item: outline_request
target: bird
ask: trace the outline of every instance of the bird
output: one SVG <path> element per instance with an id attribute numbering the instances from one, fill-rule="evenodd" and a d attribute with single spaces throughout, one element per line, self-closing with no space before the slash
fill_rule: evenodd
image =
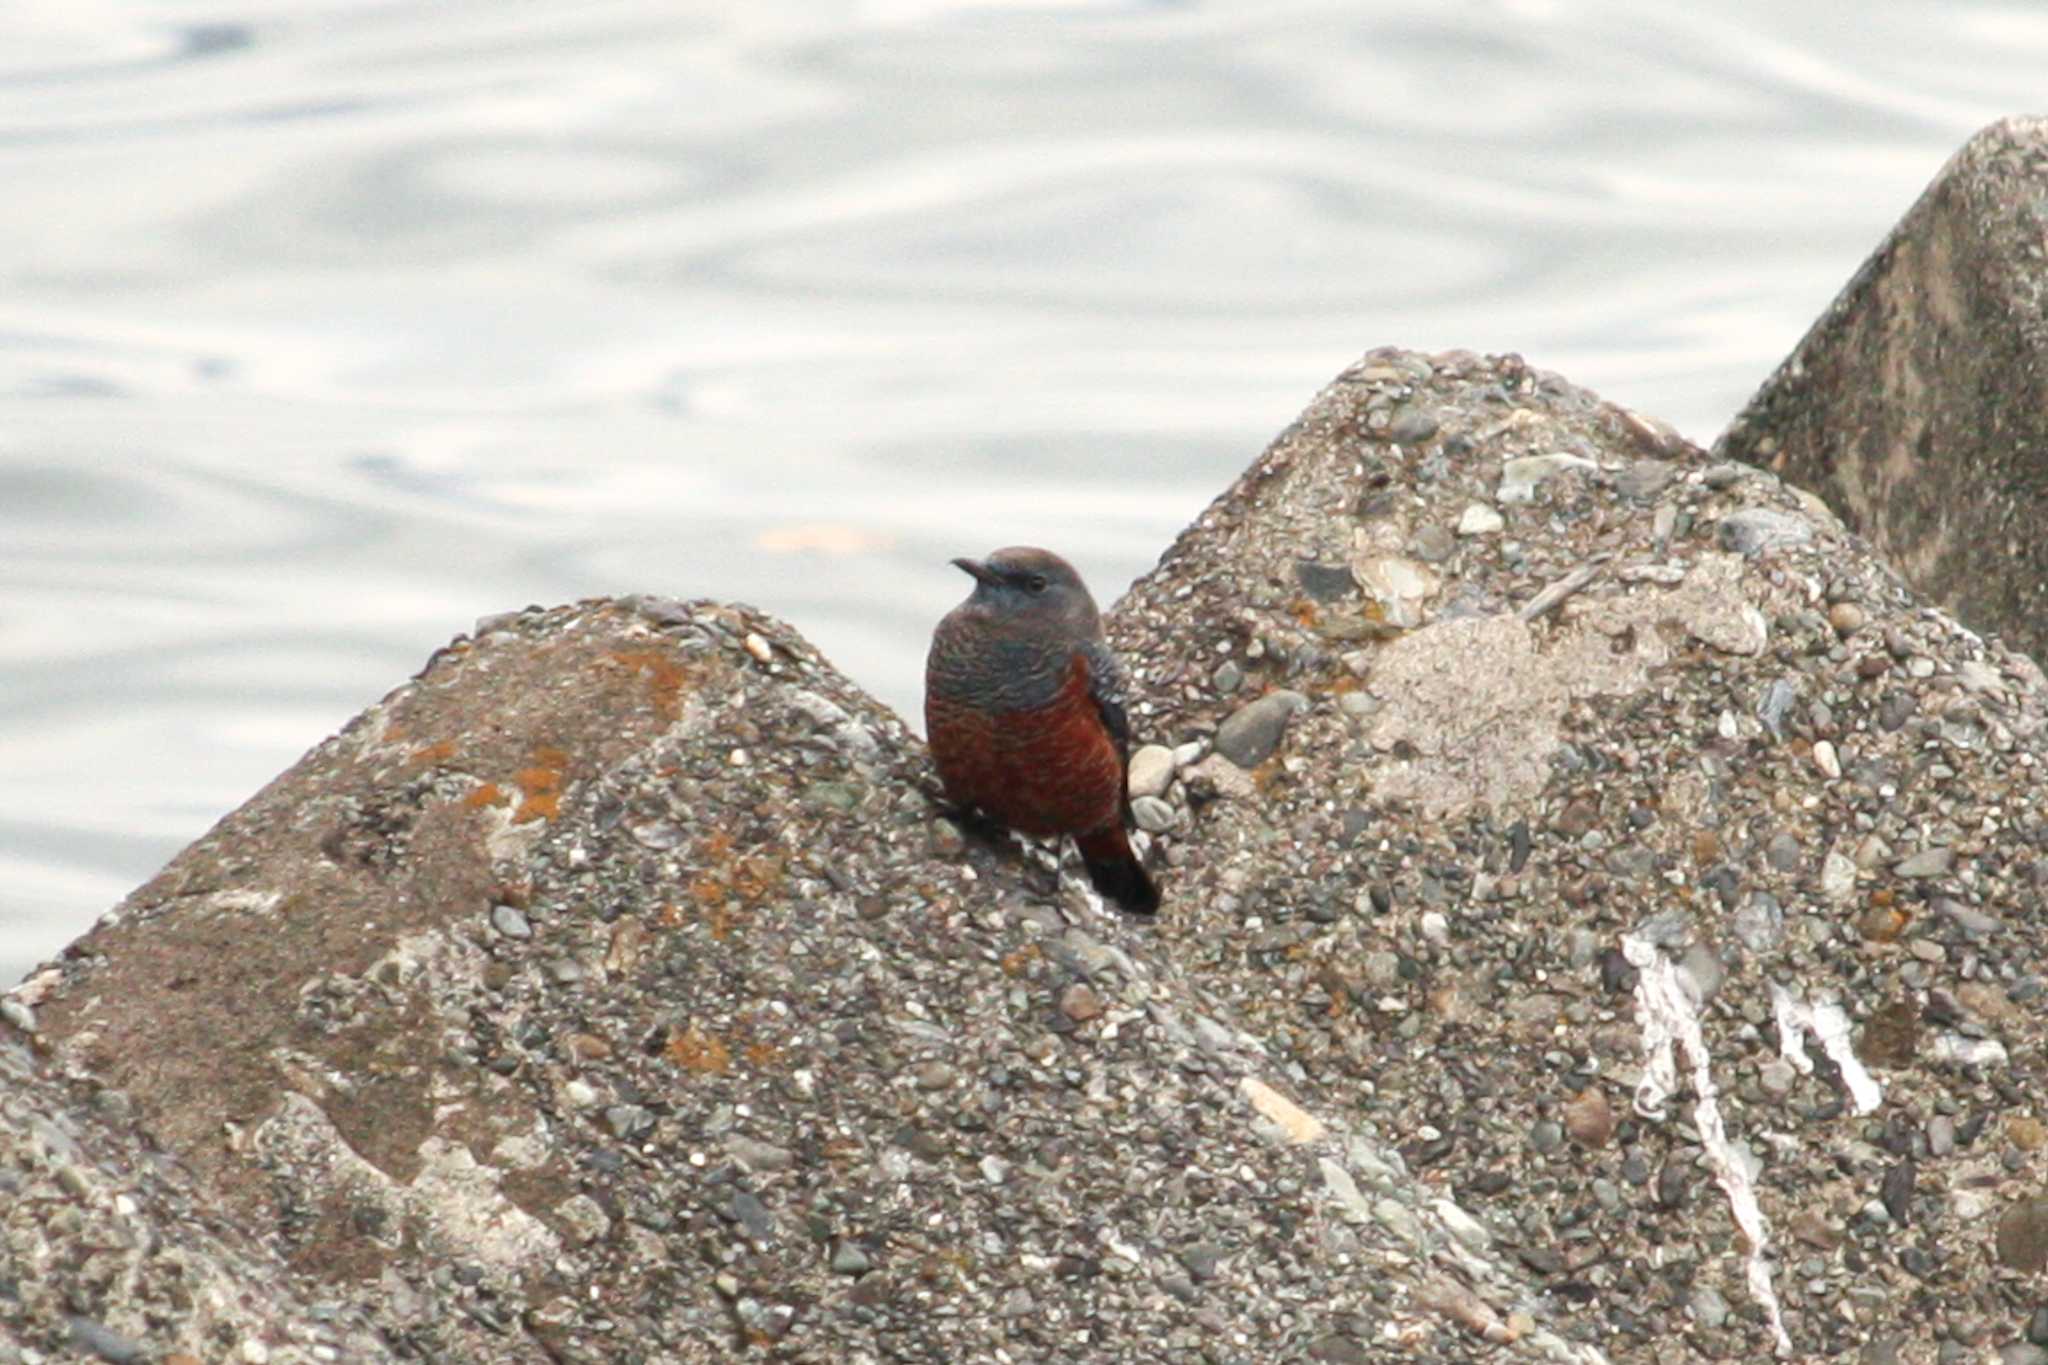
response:
<path id="1" fill-rule="evenodd" d="M 1160 906 L 1160 892 L 1129 842 L 1127 773 L 1130 735 L 1123 669 L 1104 639 L 1098 608 L 1074 566 L 1049 550 L 1024 546 L 999 549 L 980 560 L 959 557 L 950 562 L 975 580 L 971 594 L 935 628 L 926 668 L 925 715 L 928 742 L 948 801 L 1027 836 L 1072 836 L 1095 890 L 1132 913 L 1153 914 Z"/>

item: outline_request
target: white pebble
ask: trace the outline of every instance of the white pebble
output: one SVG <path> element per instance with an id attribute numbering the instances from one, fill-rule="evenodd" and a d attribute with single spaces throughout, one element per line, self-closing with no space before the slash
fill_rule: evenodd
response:
<path id="1" fill-rule="evenodd" d="M 1481 503 L 1472 503 L 1465 508 L 1459 519 L 1456 529 L 1458 535 L 1470 537 L 1498 533 L 1504 526 L 1504 519 L 1499 512 L 1492 507 Z"/>

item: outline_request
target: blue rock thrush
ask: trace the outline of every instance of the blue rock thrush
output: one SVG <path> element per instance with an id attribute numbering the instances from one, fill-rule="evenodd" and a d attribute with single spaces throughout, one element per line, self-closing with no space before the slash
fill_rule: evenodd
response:
<path id="1" fill-rule="evenodd" d="M 927 661 L 925 713 L 929 746 L 949 800 L 1030 836 L 1072 835 L 1095 888 L 1130 912 L 1155 913 L 1160 894 L 1126 838 L 1129 725 L 1123 701 L 1124 672 L 1104 640 L 1097 606 L 1071 564 L 1044 549 L 1013 546 L 979 561 L 963 558 L 951 561 L 976 580 L 972 595 L 940 621 Z"/>

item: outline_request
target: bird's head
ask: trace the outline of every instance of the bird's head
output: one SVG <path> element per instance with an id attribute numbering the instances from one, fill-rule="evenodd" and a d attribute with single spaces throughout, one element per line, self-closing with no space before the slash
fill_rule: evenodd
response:
<path id="1" fill-rule="evenodd" d="M 982 560 L 956 558 L 951 562 L 974 579 L 976 585 L 970 601 L 998 621 L 1058 628 L 1091 637 L 1099 632 L 1099 615 L 1095 602 L 1073 566 L 1060 556 L 1036 547 L 1011 547 L 995 551 Z"/>

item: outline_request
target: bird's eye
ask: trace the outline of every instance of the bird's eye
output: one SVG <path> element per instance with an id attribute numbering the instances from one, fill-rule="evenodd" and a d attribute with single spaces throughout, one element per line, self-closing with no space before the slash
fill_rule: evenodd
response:
<path id="1" fill-rule="evenodd" d="M 1027 592 L 1035 595 L 1044 592 L 1048 585 L 1047 580 L 1043 575 L 1034 573 L 1027 576 L 1024 581 L 1024 586 Z"/>

